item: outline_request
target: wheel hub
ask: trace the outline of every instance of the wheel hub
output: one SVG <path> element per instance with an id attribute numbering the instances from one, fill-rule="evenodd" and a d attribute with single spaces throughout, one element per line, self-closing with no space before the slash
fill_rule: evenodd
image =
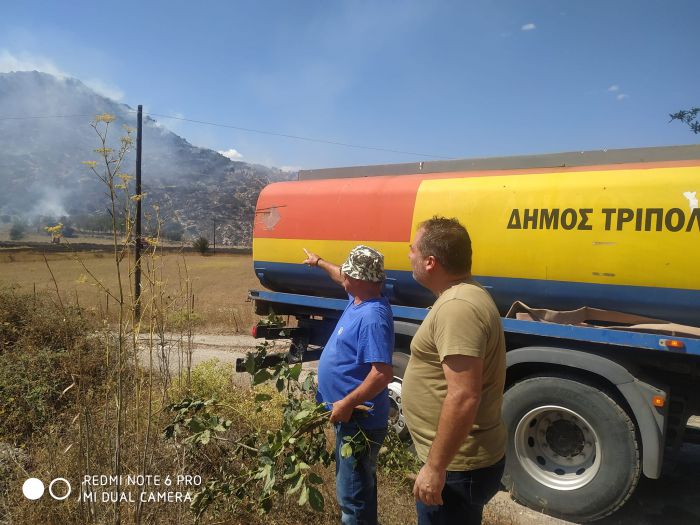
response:
<path id="1" fill-rule="evenodd" d="M 562 419 L 553 422 L 545 432 L 545 438 L 547 443 L 554 453 L 563 457 L 573 457 L 579 455 L 583 449 L 585 444 L 584 434 L 577 425 L 567 420 Z"/>
<path id="2" fill-rule="evenodd" d="M 590 482 L 600 469 L 601 457 L 599 440 L 593 428 L 582 416 L 567 408 L 559 406 L 543 406 L 534 409 L 523 416 L 517 425 L 514 436 L 514 443 L 517 460 L 530 476 L 546 486 L 558 490 L 573 490 L 581 488 Z"/>
<path id="3" fill-rule="evenodd" d="M 389 399 L 390 404 L 389 409 L 389 423 L 394 429 L 399 436 L 402 439 L 408 436 L 408 432 L 402 407 L 402 385 L 399 378 L 394 378 L 394 381 L 388 385 Z"/>

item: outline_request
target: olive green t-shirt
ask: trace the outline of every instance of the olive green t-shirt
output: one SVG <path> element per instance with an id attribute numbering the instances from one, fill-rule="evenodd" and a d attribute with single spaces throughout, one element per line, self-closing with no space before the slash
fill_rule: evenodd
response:
<path id="1" fill-rule="evenodd" d="M 471 432 L 449 465 L 448 470 L 471 470 L 492 466 L 505 455 L 506 430 L 501 417 L 501 410 L 505 377 L 505 340 L 498 311 L 488 292 L 472 280 L 451 287 L 440 295 L 413 338 L 411 345 L 411 354 L 402 384 L 403 411 L 419 457 L 425 462 L 436 432 L 443 402 L 447 392 L 447 385 L 442 366 L 443 359 L 451 354 L 483 358 L 482 389 L 481 399 Z"/>

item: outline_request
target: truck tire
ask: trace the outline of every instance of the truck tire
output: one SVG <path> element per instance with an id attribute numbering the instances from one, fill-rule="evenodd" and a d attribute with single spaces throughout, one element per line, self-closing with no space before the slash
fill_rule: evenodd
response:
<path id="1" fill-rule="evenodd" d="M 410 438 L 409 432 L 404 418 L 402 406 L 402 381 L 410 355 L 396 349 L 392 356 L 392 360 L 394 380 L 388 386 L 390 404 L 389 421 L 389 425 L 393 427 L 397 434 L 402 440 L 406 440 Z"/>
<path id="2" fill-rule="evenodd" d="M 507 390 L 504 397 L 503 416 L 508 432 L 507 462 L 502 482 L 516 500 L 535 510 L 572 521 L 583 522 L 593 521 L 607 516 L 623 505 L 635 488 L 640 474 L 640 457 L 634 423 L 622 407 L 607 393 L 580 380 L 563 376 L 541 376 L 528 378 L 515 384 Z"/>

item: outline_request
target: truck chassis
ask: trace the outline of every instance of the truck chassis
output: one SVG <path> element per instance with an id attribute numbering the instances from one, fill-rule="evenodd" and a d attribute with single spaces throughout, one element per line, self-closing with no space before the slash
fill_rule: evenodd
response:
<path id="1" fill-rule="evenodd" d="M 592 521 L 605 517 L 620 508 L 635 490 L 640 474 L 655 480 L 661 476 L 664 454 L 676 454 L 684 442 L 700 442 L 700 431 L 687 425 L 690 417 L 700 413 L 700 339 L 602 328 L 584 327 L 502 318 L 507 348 L 507 371 L 503 415 L 509 434 L 506 471 L 502 482 L 517 500 L 538 511 L 574 521 Z M 293 328 L 263 328 L 259 335 L 269 339 L 291 338 L 288 360 L 297 362 L 317 359 L 346 304 L 346 300 L 295 294 L 253 290 L 249 297 L 255 304 L 256 314 L 294 315 L 298 324 Z M 388 387 L 392 404 L 391 423 L 400 436 L 407 438 L 408 434 L 402 412 L 401 383 L 410 355 L 410 341 L 428 310 L 424 308 L 392 306 L 395 321 L 394 382 Z"/>

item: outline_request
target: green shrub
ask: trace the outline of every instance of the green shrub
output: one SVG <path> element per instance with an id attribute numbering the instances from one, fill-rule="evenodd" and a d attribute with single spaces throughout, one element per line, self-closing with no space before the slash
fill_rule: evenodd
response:
<path id="1" fill-rule="evenodd" d="M 410 442 L 403 442 L 391 425 L 379 454 L 378 459 L 378 465 L 385 473 L 394 475 L 401 474 L 406 475 L 417 474 L 422 465 L 413 448 Z"/>
<path id="2" fill-rule="evenodd" d="M 187 389 L 185 374 L 171 388 L 169 398 L 176 400 L 185 398 L 204 399 L 213 399 L 222 404 L 219 413 L 233 420 L 237 429 L 244 430 L 264 430 L 278 428 L 282 420 L 282 411 L 285 401 L 285 397 L 274 389 L 272 385 L 258 385 L 253 388 L 235 384 L 234 379 L 236 373 L 234 364 L 224 363 L 215 358 L 203 362 L 193 367 L 190 376 L 190 385 Z M 270 396 L 270 400 L 259 411 L 254 398 L 259 394 L 266 394 Z"/>
<path id="3" fill-rule="evenodd" d="M 82 309 L 75 306 L 62 307 L 45 294 L 20 294 L 11 289 L 5 288 L 0 290 L 0 354 L 18 344 L 25 348 L 45 348 L 53 350 L 64 350 L 75 345 L 77 341 L 84 340 L 91 329 L 92 325 Z"/>
<path id="4" fill-rule="evenodd" d="M 204 316 L 194 311 L 182 310 L 173 310 L 168 316 L 168 321 L 172 329 L 184 333 L 189 329 L 193 329 L 202 325 L 205 320 Z"/>
<path id="5" fill-rule="evenodd" d="M 194 240 L 192 244 L 193 248 L 197 251 L 203 255 L 209 251 L 209 240 L 201 235 L 200 237 Z"/>
<path id="6" fill-rule="evenodd" d="M 74 382 L 74 378 L 80 377 L 84 387 L 103 382 L 106 374 L 104 360 L 100 357 L 104 351 L 91 326 L 79 308 L 57 306 L 45 295 L 22 295 L 6 289 L 0 291 L 0 441 L 21 444 L 26 442 L 32 434 L 42 431 L 74 398 L 69 388 Z"/>
<path id="7" fill-rule="evenodd" d="M 11 227 L 9 234 L 11 240 L 19 240 L 23 238 L 25 234 L 27 229 L 27 224 L 20 222 L 14 222 Z"/>
<path id="8" fill-rule="evenodd" d="M 70 378 L 56 372 L 62 368 L 63 353 L 43 348 L 28 348 L 16 347 L 15 351 L 3 353 L 0 357 L 0 439 L 16 444 L 29 438 L 33 432 L 41 430 L 62 406 L 60 399 L 61 391 L 71 383 Z"/>
<path id="9" fill-rule="evenodd" d="M 230 363 L 223 363 L 215 358 L 203 362 L 197 365 L 192 369 L 190 377 L 190 392 L 194 397 L 205 398 L 214 398 L 220 401 L 227 401 L 234 387 L 233 380 L 235 372 L 235 366 Z"/>
<path id="10" fill-rule="evenodd" d="M 184 229 L 182 225 L 178 222 L 167 222 L 163 229 L 163 235 L 168 241 L 178 242 L 182 241 L 184 233 Z"/>

